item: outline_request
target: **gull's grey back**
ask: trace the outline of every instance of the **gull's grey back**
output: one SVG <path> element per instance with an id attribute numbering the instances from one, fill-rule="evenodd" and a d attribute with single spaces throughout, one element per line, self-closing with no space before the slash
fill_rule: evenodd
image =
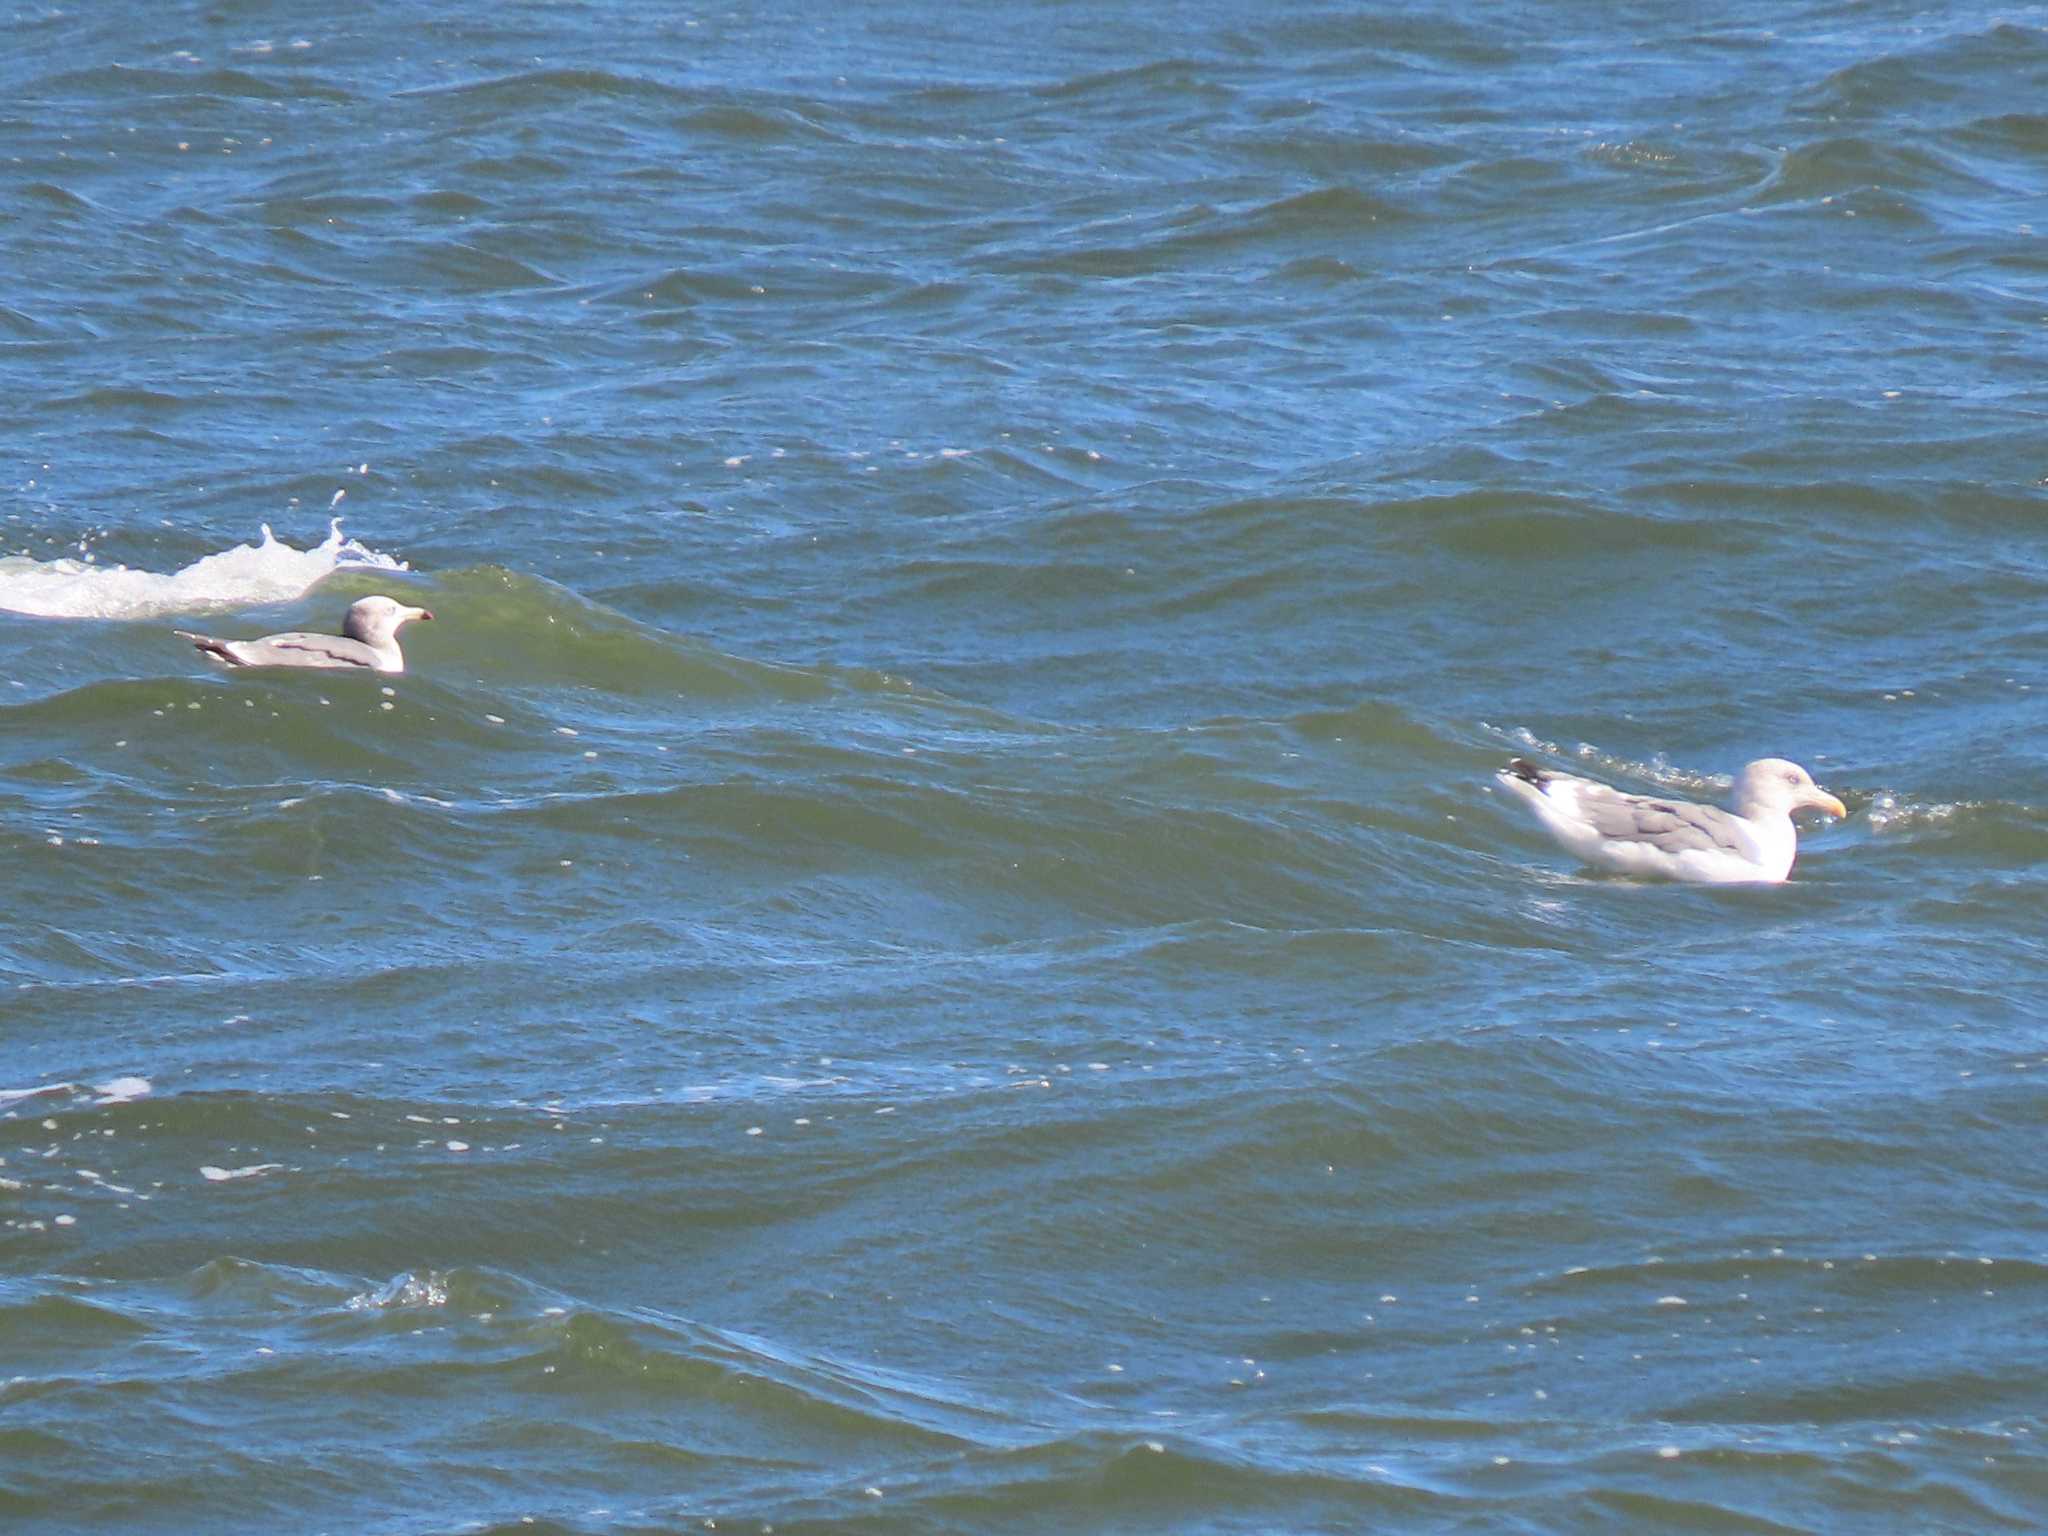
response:
<path id="1" fill-rule="evenodd" d="M 292 632 L 241 642 L 230 642 L 243 665 L 329 668 L 352 667 L 376 669 L 381 653 L 376 648 L 352 638 L 304 632 Z"/>
<path id="2" fill-rule="evenodd" d="M 1578 803 L 1593 826 L 1603 837 L 1644 843 L 1668 853 L 1724 851 L 1743 855 L 1748 851 L 1736 817 L 1720 808 L 1695 803 L 1634 796 L 1586 780 L 1578 793 Z"/>

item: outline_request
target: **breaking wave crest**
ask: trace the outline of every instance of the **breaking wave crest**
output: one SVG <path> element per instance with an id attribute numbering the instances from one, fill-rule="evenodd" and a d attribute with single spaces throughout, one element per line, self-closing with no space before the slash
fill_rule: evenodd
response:
<path id="1" fill-rule="evenodd" d="M 343 535 L 339 519 L 333 520 L 326 539 L 312 548 L 298 549 L 277 539 L 268 525 L 262 525 L 259 543 L 238 545 L 205 556 L 176 571 L 163 573 L 69 557 L 46 561 L 24 556 L 0 557 L 0 611 L 58 619 L 141 620 L 182 613 L 239 608 L 294 600 L 340 569 L 407 570 L 406 563 Z"/>

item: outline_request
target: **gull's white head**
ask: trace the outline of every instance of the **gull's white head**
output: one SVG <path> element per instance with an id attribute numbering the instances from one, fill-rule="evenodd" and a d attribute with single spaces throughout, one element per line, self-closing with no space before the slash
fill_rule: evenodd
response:
<path id="1" fill-rule="evenodd" d="M 1847 816 L 1847 809 L 1838 798 L 1820 789 L 1802 766 L 1785 759 L 1766 758 L 1750 762 L 1742 771 L 1735 784 L 1734 805 L 1737 813 L 1746 817 L 1762 814 L 1787 814 L 1801 808 L 1817 809 L 1839 819 Z"/>
<path id="2" fill-rule="evenodd" d="M 343 636 L 380 648 L 393 644 L 399 628 L 410 621 L 418 619 L 430 620 L 435 616 L 425 608 L 406 606 L 387 596 L 374 594 L 357 600 L 348 610 L 343 623 Z"/>

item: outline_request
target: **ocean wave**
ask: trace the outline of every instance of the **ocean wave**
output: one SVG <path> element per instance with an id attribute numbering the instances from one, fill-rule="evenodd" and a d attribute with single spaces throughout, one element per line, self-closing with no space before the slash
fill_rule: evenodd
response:
<path id="1" fill-rule="evenodd" d="M 394 93 L 402 99 L 451 99 L 509 115 L 583 101 L 649 101 L 662 105 L 693 105 L 697 99 L 691 91 L 645 76 L 599 68 L 565 67 L 536 69 L 492 77 L 416 87 Z"/>
<path id="2" fill-rule="evenodd" d="M 2048 34 L 2039 27 L 2002 19 L 1988 23 L 1964 10 L 1927 28 L 1916 26 L 1900 33 L 1874 32 L 1866 55 L 1833 71 L 1799 98 L 1801 114 L 1823 120 L 1900 121 L 1965 103 L 1990 79 L 2040 66 L 2048 54 Z"/>
<path id="3" fill-rule="evenodd" d="M 176 69 L 120 63 L 57 72 L 31 82 L 27 88 L 37 94 L 103 104 L 110 100 L 148 101 L 226 101 L 347 103 L 355 98 L 347 91 L 300 70 L 285 74 L 260 74 L 232 67 Z"/>
<path id="4" fill-rule="evenodd" d="M 334 519 L 323 543 L 301 550 L 276 539 L 268 525 L 262 525 L 260 543 L 235 546 L 203 557 L 172 573 L 158 573 L 74 557 L 40 560 L 24 555 L 0 557 L 0 611 L 47 618 L 133 621 L 294 601 L 339 570 L 406 571 L 406 563 L 342 535 L 340 519 Z"/>

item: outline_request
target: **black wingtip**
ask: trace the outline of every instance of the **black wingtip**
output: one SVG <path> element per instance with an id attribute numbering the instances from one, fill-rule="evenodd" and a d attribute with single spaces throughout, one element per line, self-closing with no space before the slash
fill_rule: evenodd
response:
<path id="1" fill-rule="evenodd" d="M 174 632 L 192 641 L 196 650 L 204 654 L 212 656 L 230 666 L 239 666 L 243 663 L 228 650 L 226 642 L 216 638 L 183 631 Z"/>
<path id="2" fill-rule="evenodd" d="M 1515 758 L 1510 760 L 1503 771 L 1536 786 L 1540 786 L 1549 775 L 1545 771 L 1523 758 Z"/>

